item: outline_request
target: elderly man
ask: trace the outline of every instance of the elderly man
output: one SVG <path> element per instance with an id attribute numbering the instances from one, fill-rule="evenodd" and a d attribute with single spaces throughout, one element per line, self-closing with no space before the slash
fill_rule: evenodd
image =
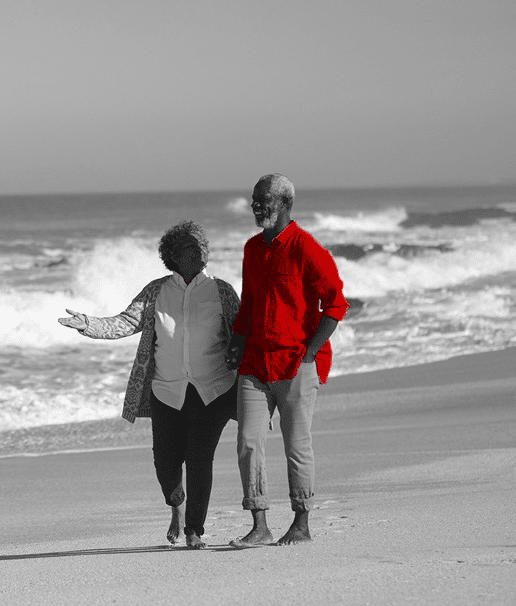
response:
<path id="1" fill-rule="evenodd" d="M 311 540 L 308 523 L 309 512 L 313 506 L 314 486 L 314 458 L 311 441 L 311 424 L 319 383 L 326 383 L 331 363 L 331 348 L 328 339 L 350 306 L 342 294 L 342 283 L 332 256 L 308 233 L 291 220 L 290 215 L 295 193 L 293 184 L 282 174 L 269 174 L 262 177 L 254 188 L 251 205 L 257 225 L 264 230 L 250 239 L 244 247 L 242 300 L 233 328 L 228 357 L 228 369 L 238 368 L 238 459 L 244 495 L 243 508 L 252 511 L 253 528 L 246 536 L 231 542 L 234 547 L 241 548 L 272 543 L 273 538 L 266 521 L 266 511 L 269 507 L 265 463 L 265 442 L 271 414 L 278 409 L 287 462 L 289 493 L 294 520 L 287 532 L 277 541 L 280 546 Z"/>

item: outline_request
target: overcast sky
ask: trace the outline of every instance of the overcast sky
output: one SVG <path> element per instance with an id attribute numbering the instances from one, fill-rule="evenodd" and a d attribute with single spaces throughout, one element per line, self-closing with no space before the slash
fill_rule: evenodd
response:
<path id="1" fill-rule="evenodd" d="M 516 181 L 516 1 L 510 0 L 2 0 L 0 23 L 0 194 L 102 191 L 138 191 L 200 189 L 249 189 L 262 173 L 285 172 L 300 187 L 349 187 L 428 183 Z"/>

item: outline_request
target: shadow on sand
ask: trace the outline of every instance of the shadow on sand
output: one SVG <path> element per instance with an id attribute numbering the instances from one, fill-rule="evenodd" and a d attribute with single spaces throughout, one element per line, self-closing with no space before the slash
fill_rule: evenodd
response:
<path id="1" fill-rule="evenodd" d="M 49 558 L 79 556 L 125 554 L 146 553 L 184 551 L 200 551 L 188 548 L 186 545 L 159 545 L 157 546 L 117 548 L 109 548 L 87 549 L 25 554 L 0 555 L 0 561 L 30 559 Z M 234 548 L 228 545 L 214 545 L 206 547 L 203 551 L 214 551 L 218 552 L 229 551 L 235 551 Z"/>

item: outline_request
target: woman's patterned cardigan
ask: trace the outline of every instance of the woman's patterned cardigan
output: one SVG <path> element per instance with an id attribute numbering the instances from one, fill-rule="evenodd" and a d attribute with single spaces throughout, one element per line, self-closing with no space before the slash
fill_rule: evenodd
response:
<path id="1" fill-rule="evenodd" d="M 154 354 L 156 338 L 154 327 L 155 303 L 162 285 L 169 275 L 151 282 L 136 296 L 127 309 L 116 316 L 102 318 L 87 316 L 87 328 L 80 332 L 87 337 L 99 339 L 117 339 L 131 335 L 141 331 L 142 333 L 131 372 L 129 378 L 123 406 L 122 418 L 134 423 L 136 417 L 151 417 L 150 402 L 151 387 L 155 369 L 155 359 Z M 225 344 L 228 347 L 231 336 L 231 328 L 236 316 L 239 305 L 239 298 L 230 284 L 218 278 L 214 278 L 216 282 L 221 300 L 223 315 L 223 332 Z"/>

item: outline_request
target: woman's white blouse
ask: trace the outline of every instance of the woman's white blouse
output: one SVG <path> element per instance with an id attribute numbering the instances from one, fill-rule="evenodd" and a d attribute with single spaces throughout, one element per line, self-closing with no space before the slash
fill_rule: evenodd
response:
<path id="1" fill-rule="evenodd" d="M 165 404 L 177 409 L 182 407 L 187 386 L 189 382 L 195 386 L 205 405 L 224 393 L 232 386 L 236 378 L 236 371 L 228 370 L 225 363 L 226 353 L 226 345 L 223 340 L 222 315 L 222 307 L 216 281 L 202 271 L 187 285 L 180 274 L 174 273 L 163 284 L 156 300 L 155 313 L 155 329 L 157 338 L 155 350 L 156 369 L 152 387 L 155 396 Z"/>

